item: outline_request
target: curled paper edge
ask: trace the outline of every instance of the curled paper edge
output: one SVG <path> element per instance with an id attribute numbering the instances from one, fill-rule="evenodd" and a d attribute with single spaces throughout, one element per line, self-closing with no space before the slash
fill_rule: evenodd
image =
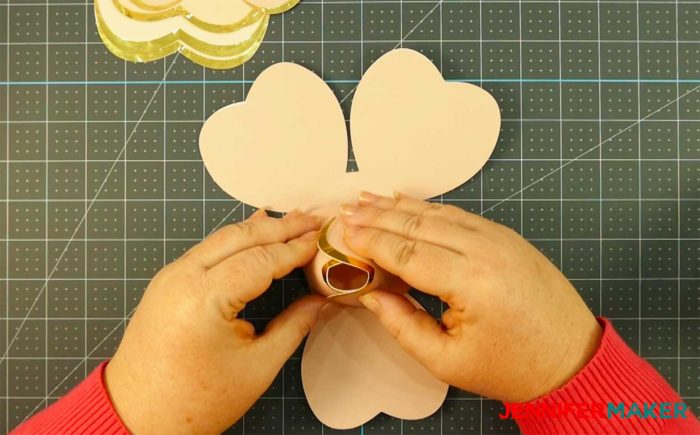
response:
<path id="1" fill-rule="evenodd" d="M 373 268 L 372 279 L 363 286 L 356 286 L 352 291 L 344 292 L 336 292 L 325 280 L 323 266 L 327 261 L 336 260 L 317 247 L 317 251 L 312 261 L 303 268 L 308 284 L 312 291 L 325 297 L 330 301 L 338 304 L 359 307 L 363 306 L 359 299 L 363 295 L 378 288 L 402 294 L 407 293 L 409 289 L 407 284 L 398 277 L 388 272 L 370 260 L 355 253 L 346 246 L 343 240 L 343 222 L 337 217 L 339 216 L 337 207 L 330 206 L 312 210 L 311 214 L 319 216 L 325 222 L 335 219 L 335 224 L 328 227 L 328 243 L 343 256 L 351 257 L 355 260 Z M 358 269 L 354 264 L 349 266 Z"/>
<path id="2" fill-rule="evenodd" d="M 317 243 L 319 251 L 328 257 L 329 261 L 323 264 L 322 269 L 322 274 L 325 284 L 337 294 L 327 296 L 331 298 L 346 295 L 354 294 L 362 291 L 372 284 L 375 276 L 375 268 L 368 263 L 340 252 L 329 243 L 327 236 L 330 227 L 335 222 L 336 218 L 332 218 L 325 224 L 320 233 L 319 238 Z M 330 277 L 331 269 L 339 264 L 344 264 L 356 269 L 363 271 L 367 274 L 367 278 L 364 284 L 360 287 L 349 289 L 340 289 L 334 286 Z"/>
<path id="3" fill-rule="evenodd" d="M 143 7 L 144 3 L 138 0 L 130 0 L 137 6 L 149 12 L 135 10 L 124 4 L 119 0 L 112 0 L 116 8 L 125 16 L 135 20 L 149 22 L 162 20 L 177 17 L 181 17 L 202 29 L 214 33 L 227 33 L 239 30 L 261 19 L 267 12 L 263 9 L 252 6 L 248 3 L 244 3 L 252 9 L 246 15 L 227 24 L 216 24 L 205 21 L 190 13 L 188 9 L 176 2 L 164 9 L 156 9 L 152 7 Z"/>
<path id="4" fill-rule="evenodd" d="M 153 11 L 159 11 L 177 6 L 183 0 L 173 0 L 169 3 L 164 5 L 158 6 L 152 5 L 147 2 L 143 0 L 131 0 L 134 4 L 143 9 Z"/>

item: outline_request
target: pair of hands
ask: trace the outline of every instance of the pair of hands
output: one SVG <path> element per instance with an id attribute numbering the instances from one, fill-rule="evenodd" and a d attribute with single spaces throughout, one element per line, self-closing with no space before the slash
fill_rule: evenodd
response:
<path id="1" fill-rule="evenodd" d="M 445 382 L 462 389 L 509 402 L 528 401 L 552 391 L 574 376 L 593 355 L 601 334 L 598 323 L 567 279 L 537 250 L 516 233 L 500 225 L 456 208 L 403 197 L 387 198 L 363 192 L 357 204 L 342 206 L 346 245 L 421 291 L 438 297 L 450 306 L 439 322 L 422 310 L 418 310 L 402 296 L 382 288 L 361 297 L 362 303 L 376 315 L 404 349 Z M 258 336 L 251 324 L 236 317 L 247 303 L 265 292 L 273 279 L 280 278 L 311 260 L 316 252 L 316 235 L 321 223 L 317 217 L 293 212 L 278 220 L 259 212 L 245 222 L 223 228 L 158 273 L 149 286 L 105 375 L 109 393 L 122 420 L 135 433 L 168 432 L 220 433 L 239 419 L 267 389 L 281 368 L 311 328 L 326 299 L 309 295 L 293 303 Z"/>

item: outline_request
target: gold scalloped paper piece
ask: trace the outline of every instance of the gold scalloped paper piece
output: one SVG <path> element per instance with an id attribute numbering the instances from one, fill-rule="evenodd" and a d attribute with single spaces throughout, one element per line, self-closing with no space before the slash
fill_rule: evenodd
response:
<path id="1" fill-rule="evenodd" d="M 240 42 L 233 40 L 227 45 L 219 45 L 207 44 L 194 37 L 187 32 L 179 31 L 175 33 L 169 33 L 162 37 L 154 40 L 134 41 L 128 41 L 121 38 L 112 31 L 103 18 L 102 11 L 96 7 L 97 29 L 104 43 L 111 52 L 122 59 L 134 62 L 146 62 L 159 59 L 178 51 L 196 63 L 207 67 L 219 69 L 235 67 L 248 60 L 257 50 L 264 36 L 269 19 L 266 15 L 260 23 L 254 23 L 251 27 L 258 26 L 240 38 Z"/>
<path id="2" fill-rule="evenodd" d="M 126 56 L 133 52 L 142 58 L 149 59 L 155 56 L 163 57 L 162 53 L 170 54 L 178 50 L 180 46 L 192 49 L 206 56 L 217 57 L 233 57 L 247 50 L 250 46 L 260 42 L 266 30 L 267 20 L 263 19 L 233 32 L 225 33 L 215 33 L 206 31 L 179 16 L 158 21 L 148 22 L 134 20 L 121 14 L 114 4 L 112 0 L 95 0 L 95 11 L 99 33 Z"/>
<path id="3" fill-rule="evenodd" d="M 318 250 L 330 259 L 322 265 L 322 272 L 324 283 L 336 293 L 327 297 L 331 298 L 358 293 L 369 287 L 373 282 L 375 274 L 375 269 L 369 264 L 365 262 L 347 255 L 339 251 L 330 244 L 328 240 L 328 232 L 335 219 L 334 217 L 325 225 L 320 232 L 318 242 Z M 364 282 L 352 285 L 348 288 L 342 288 L 338 286 L 336 280 L 331 276 L 333 271 L 343 267 L 348 268 L 352 268 L 354 272 L 359 271 L 365 274 L 366 278 Z"/>
<path id="4" fill-rule="evenodd" d="M 94 0 L 96 21 L 98 32 L 108 49 L 118 57 L 133 62 L 147 62 L 159 59 L 178 52 L 198 64 L 215 69 L 223 69 L 236 67 L 251 58 L 256 52 L 263 40 L 269 23 L 270 14 L 278 10 L 285 11 L 297 4 L 299 0 L 272 0 L 258 6 L 244 0 L 228 0 L 245 6 L 237 8 L 239 21 L 221 25 L 206 23 L 203 29 L 198 17 L 194 17 L 183 5 L 190 2 L 185 0 L 166 2 L 159 2 L 139 0 Z M 140 12 L 160 14 L 159 19 L 139 20 L 124 13 L 121 7 L 126 5 L 137 7 Z M 226 27 L 234 30 L 226 31 Z"/>
<path id="5" fill-rule="evenodd" d="M 236 31 L 259 20 L 268 13 L 264 9 L 255 7 L 241 0 L 212 0 L 216 7 L 216 11 L 210 16 L 202 16 L 198 14 L 197 6 L 201 7 L 205 2 L 193 0 L 183 0 L 171 3 L 168 7 L 161 9 L 150 7 L 140 0 L 112 0 L 116 8 L 124 15 L 132 19 L 142 21 L 158 21 L 179 16 L 206 31 L 216 33 L 224 33 Z M 212 6 L 209 10 L 215 9 Z"/>
<path id="6" fill-rule="evenodd" d="M 145 0 L 114 0 L 115 4 L 124 14 L 130 17 L 144 21 L 152 21 L 179 15 L 189 19 L 201 27 L 212 32 L 226 32 L 235 29 L 240 20 L 246 21 L 249 23 L 257 20 L 261 14 L 273 15 L 283 13 L 294 7 L 301 0 L 210 0 L 206 1 L 196 0 L 180 0 L 160 2 Z M 225 23 L 218 23 L 220 19 L 225 19 Z M 207 5 L 213 1 L 212 7 Z M 249 17 L 252 13 L 253 17 Z"/>
<path id="7" fill-rule="evenodd" d="M 133 3 L 137 4 L 140 8 L 152 11 L 161 11 L 175 6 L 183 2 L 183 0 L 133 0 Z"/>
<path id="8" fill-rule="evenodd" d="M 289 9 L 298 3 L 301 0 L 240 0 L 254 7 L 265 9 L 268 14 L 275 14 L 283 12 Z M 164 0 L 160 1 L 156 0 L 130 0 L 141 9 L 152 11 L 160 11 L 171 8 L 179 4 L 188 1 L 186 0 Z"/>
<path id="9" fill-rule="evenodd" d="M 287 11 L 299 3 L 300 0 L 243 0 L 252 6 L 260 8 L 266 11 L 267 14 L 272 15 L 282 13 Z"/>

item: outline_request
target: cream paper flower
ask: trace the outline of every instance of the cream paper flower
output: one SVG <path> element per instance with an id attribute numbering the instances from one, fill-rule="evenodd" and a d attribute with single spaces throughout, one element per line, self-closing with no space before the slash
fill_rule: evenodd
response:
<path id="1" fill-rule="evenodd" d="M 486 164 L 496 145 L 500 129 L 500 112 L 497 102 L 487 91 L 467 83 L 446 82 L 434 64 L 419 52 L 401 48 L 384 54 L 365 73 L 353 95 L 348 131 L 344 114 L 334 92 L 319 76 L 299 65 L 279 62 L 260 73 L 244 101 L 221 108 L 206 121 L 200 134 L 200 154 L 209 174 L 222 189 L 242 202 L 275 211 L 308 210 L 324 207 L 331 216 L 338 212 L 339 203 L 353 203 L 362 189 L 388 195 L 396 190 L 418 198 L 428 198 L 448 192 L 470 179 Z M 310 409 L 324 425 L 337 429 L 357 428 L 381 412 L 401 419 L 420 419 L 430 417 L 444 401 L 449 387 L 404 351 L 370 311 L 352 305 L 353 296 L 377 288 L 398 288 L 385 271 L 342 246 L 342 231 L 327 223 L 315 259 L 304 269 L 310 286 L 319 293 L 338 298 L 321 313 L 306 342 L 301 361 L 301 380 Z M 331 287 L 329 261 L 353 266 L 362 273 L 335 277 L 351 286 Z M 359 171 L 347 172 L 349 135 Z M 373 275 L 357 261 L 374 270 Z"/>

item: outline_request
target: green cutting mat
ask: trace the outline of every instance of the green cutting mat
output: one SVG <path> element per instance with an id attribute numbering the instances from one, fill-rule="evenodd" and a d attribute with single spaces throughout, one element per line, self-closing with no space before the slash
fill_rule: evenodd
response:
<path id="1" fill-rule="evenodd" d="M 283 60 L 302 63 L 324 77 L 349 109 L 353 90 L 363 72 L 377 57 L 398 45 L 417 49 L 433 60 L 448 79 L 480 84 L 498 99 L 504 120 L 497 149 L 484 171 L 463 186 L 440 199 L 494 219 L 518 230 L 551 258 L 574 283 L 595 313 L 610 317 L 631 346 L 649 360 L 696 409 L 700 403 L 700 45 L 700 1 L 567 1 L 555 2 L 306 0 L 287 14 L 274 17 L 260 52 L 243 67 L 223 72 L 205 70 L 177 56 L 145 65 L 127 64 L 108 53 L 96 35 L 91 2 L 0 0 L 0 155 L 4 176 L 0 176 L 0 291 L 4 295 L 0 309 L 0 429 L 9 429 L 57 399 L 115 350 L 127 319 L 154 272 L 219 226 L 245 218 L 252 211 L 221 192 L 208 177 L 198 155 L 197 136 L 203 120 L 220 107 L 243 99 L 252 80 L 267 66 Z M 517 433 L 513 423 L 498 420 L 501 404 L 453 390 L 441 410 L 427 420 L 412 422 L 382 416 L 350 433 L 383 434 Z M 230 432 L 242 434 L 333 434 L 313 417 L 302 394 L 298 356 L 290 360 L 270 390 Z M 274 289 L 246 310 L 246 316 L 261 325 L 307 288 L 300 275 L 276 283 Z M 437 315 L 442 307 L 430 299 L 423 302 Z"/>

